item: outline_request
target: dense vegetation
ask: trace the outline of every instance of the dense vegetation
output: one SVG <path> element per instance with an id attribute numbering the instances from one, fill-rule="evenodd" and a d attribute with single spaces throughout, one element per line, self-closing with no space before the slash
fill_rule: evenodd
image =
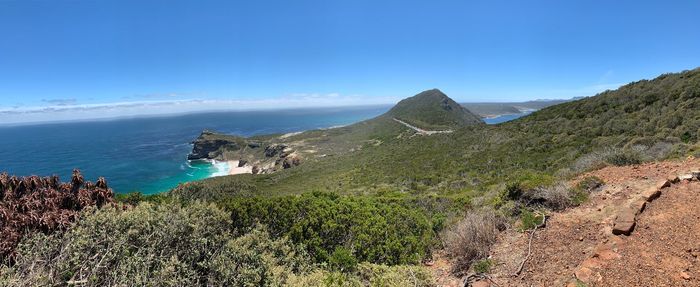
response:
<path id="1" fill-rule="evenodd" d="M 134 206 L 125 210 L 111 207 L 84 211 L 74 227 L 54 233 L 40 233 L 23 241 L 18 250 L 16 263 L 3 266 L 0 272 L 0 282 L 16 286 L 78 283 L 89 285 L 118 285 L 153 282 L 162 285 L 324 286 L 431 286 L 430 273 L 415 264 L 430 258 L 432 250 L 443 247 L 456 264 L 455 273 L 462 274 L 476 261 L 479 270 L 487 270 L 491 263 L 483 259 L 499 230 L 513 224 L 524 230 L 540 223 L 542 210 L 560 209 L 582 203 L 602 182 L 591 177 L 572 187 L 562 182 L 580 172 L 610 164 L 619 165 L 699 153 L 700 126 L 700 69 L 633 83 L 592 97 L 546 108 L 521 119 L 491 127 L 470 120 L 473 114 L 460 108 L 438 91 L 428 91 L 401 103 L 386 115 L 343 128 L 312 131 L 292 136 L 289 140 L 309 142 L 328 156 L 311 158 L 298 166 L 271 174 L 222 177 L 181 185 L 168 194 L 148 197 L 134 194 L 117 198 L 123 203 Z M 390 118 L 397 117 L 425 128 L 453 128 L 455 133 L 420 136 Z"/>
<path id="2" fill-rule="evenodd" d="M 328 193 L 312 193 L 299 196 L 270 197 L 254 197 L 231 200 L 225 206 L 232 212 L 233 226 L 237 228 L 252 228 L 258 223 L 266 224 L 273 236 L 290 238 L 294 242 L 304 245 L 318 263 L 328 262 L 340 269 L 352 269 L 357 262 L 383 263 L 392 265 L 417 263 L 428 254 L 434 238 L 433 225 L 430 219 L 420 209 L 408 207 L 398 203 L 389 203 L 370 197 L 352 197 L 340 196 Z"/>
<path id="3" fill-rule="evenodd" d="M 400 287 L 402 282 L 414 282 L 418 286 L 431 286 L 430 276 L 426 272 L 414 267 L 391 267 L 363 263 L 351 272 L 342 273 L 325 270 L 311 263 L 304 249 L 292 244 L 285 237 L 272 239 L 264 226 L 258 226 L 244 233 L 232 228 L 229 214 L 215 205 L 193 202 L 183 206 L 177 203 L 165 202 L 160 204 L 142 203 L 136 207 L 125 210 L 111 207 L 85 213 L 80 221 L 66 232 L 47 235 L 40 233 L 20 244 L 16 264 L 0 268 L 0 282 L 5 286 L 36 286 L 59 285 L 109 286 L 304 286 L 328 284 L 333 285 L 354 286 L 391 284 Z"/>
<path id="4" fill-rule="evenodd" d="M 396 104 L 386 115 L 394 117 L 425 129 L 446 129 L 468 125 L 476 125 L 483 124 L 483 121 L 476 115 L 454 101 L 437 89 L 433 89 L 418 94 L 412 97 L 403 100 Z"/>
<path id="5" fill-rule="evenodd" d="M 71 181 L 67 183 L 62 183 L 57 176 L 42 178 L 35 176 L 20 178 L 4 173 L 0 174 L 0 262 L 13 262 L 15 258 L 15 249 L 17 245 L 24 236 L 36 232 L 41 232 L 46 234 L 65 229 L 72 222 L 76 220 L 80 210 L 93 206 L 99 207 L 112 202 L 113 192 L 108 188 L 104 178 L 99 178 L 96 183 L 86 182 L 78 170 L 74 170 Z"/>

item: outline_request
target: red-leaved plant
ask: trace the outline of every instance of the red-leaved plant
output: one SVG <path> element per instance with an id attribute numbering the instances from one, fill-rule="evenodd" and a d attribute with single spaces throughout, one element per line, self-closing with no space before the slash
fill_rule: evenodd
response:
<path id="1" fill-rule="evenodd" d="M 0 173 L 0 262 L 14 262 L 15 248 L 24 236 L 36 232 L 50 233 L 59 230 L 63 230 L 76 220 L 81 210 L 90 206 L 100 207 L 106 204 L 113 204 L 113 192 L 108 187 L 104 178 L 100 177 L 96 183 L 86 182 L 77 168 L 72 175 L 71 182 L 61 183 L 58 176 L 45 177 L 33 176 L 19 178 L 15 176 L 10 176 L 6 173 Z"/>

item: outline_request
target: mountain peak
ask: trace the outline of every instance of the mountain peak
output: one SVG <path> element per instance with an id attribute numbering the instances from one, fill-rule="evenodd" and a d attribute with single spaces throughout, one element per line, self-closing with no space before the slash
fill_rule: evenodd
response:
<path id="1" fill-rule="evenodd" d="M 386 115 L 405 121 L 423 128 L 453 128 L 468 125 L 479 125 L 484 123 L 479 117 L 460 105 L 438 89 L 431 89 L 422 92 L 412 97 L 406 98 L 395 105 Z"/>

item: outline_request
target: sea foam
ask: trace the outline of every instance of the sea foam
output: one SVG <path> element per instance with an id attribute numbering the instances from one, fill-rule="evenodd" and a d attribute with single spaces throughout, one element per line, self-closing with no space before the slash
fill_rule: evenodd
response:
<path id="1" fill-rule="evenodd" d="M 231 167 L 227 161 L 220 161 L 212 160 L 211 163 L 212 166 L 211 169 L 212 172 L 210 177 L 214 177 L 223 176 L 229 175 Z"/>

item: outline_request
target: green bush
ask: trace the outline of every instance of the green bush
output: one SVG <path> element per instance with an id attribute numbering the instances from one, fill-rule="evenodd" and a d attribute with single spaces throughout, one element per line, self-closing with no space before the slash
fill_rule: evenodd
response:
<path id="1" fill-rule="evenodd" d="M 580 181 L 577 185 L 577 188 L 590 192 L 604 184 L 604 181 L 598 177 L 594 176 L 588 176 Z"/>
<path id="2" fill-rule="evenodd" d="M 481 259 L 483 260 L 476 261 L 472 266 L 474 270 L 474 272 L 483 274 L 484 273 L 488 273 L 493 265 L 493 260 L 487 259 Z"/>
<path id="3" fill-rule="evenodd" d="M 274 236 L 290 238 L 294 243 L 304 245 L 317 262 L 333 262 L 342 266 L 351 261 L 378 263 L 393 265 L 397 264 L 416 263 L 429 253 L 429 249 L 433 242 L 434 233 L 431 225 L 431 221 L 421 210 L 400 204 L 384 201 L 371 197 L 353 197 L 339 196 L 327 193 L 307 193 L 299 196 L 236 198 L 229 200 L 226 206 L 232 213 L 233 227 L 244 230 L 254 227 L 258 222 L 267 225 Z"/>
<path id="4" fill-rule="evenodd" d="M 520 228 L 522 231 L 531 230 L 540 225 L 543 221 L 543 215 L 541 214 L 535 214 L 534 212 L 527 210 L 523 210 L 521 213 L 520 222 L 521 220 L 521 226 Z"/>
<path id="5" fill-rule="evenodd" d="M 411 266 L 403 265 L 391 266 L 366 263 L 360 263 L 355 272 L 347 273 L 317 269 L 310 273 L 299 276 L 292 276 L 287 282 L 287 286 L 296 287 L 323 287 L 332 286 L 355 287 L 371 286 L 394 287 L 414 286 L 419 287 L 428 287 L 437 286 L 433 279 L 430 271 L 425 268 L 418 266 Z"/>
<path id="6" fill-rule="evenodd" d="M 283 239 L 273 240 L 263 228 L 257 228 L 237 238 L 231 230 L 230 215 L 214 205 L 195 203 L 185 207 L 175 204 L 154 205 L 149 203 L 143 203 L 132 209 L 125 210 L 109 208 L 84 213 L 81 220 L 64 234 L 45 235 L 38 234 L 20 244 L 16 265 L 2 269 L 0 276 L 0 286 L 38 286 L 79 284 L 83 286 L 148 285 L 165 286 L 222 285 L 229 286 L 281 286 L 292 274 L 305 272 L 309 266 L 304 251 L 295 248 Z"/>

